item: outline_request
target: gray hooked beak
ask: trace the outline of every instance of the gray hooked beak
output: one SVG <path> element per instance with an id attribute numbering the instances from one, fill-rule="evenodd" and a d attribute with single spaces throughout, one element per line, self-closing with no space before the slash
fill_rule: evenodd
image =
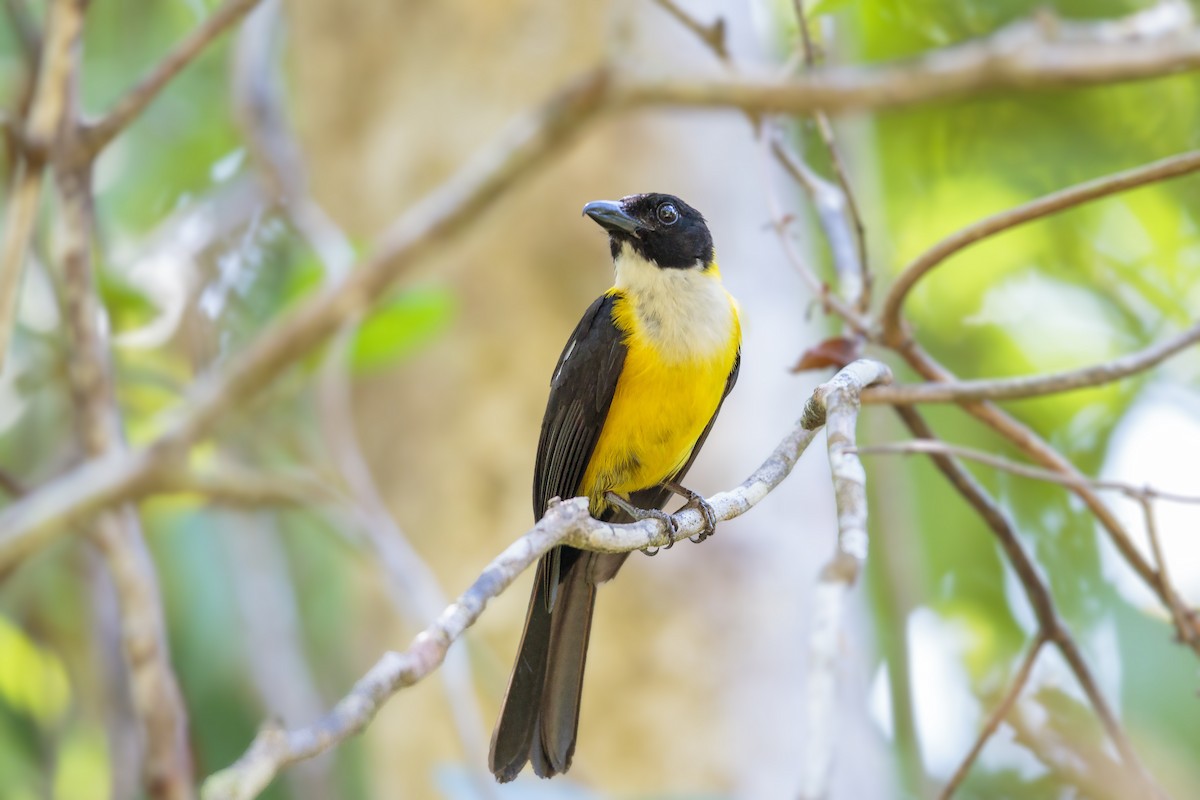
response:
<path id="1" fill-rule="evenodd" d="M 610 201 L 594 201 L 584 205 L 583 212 L 608 231 L 613 233 L 621 232 L 637 237 L 642 226 L 639 222 L 624 211 L 619 203 Z"/>

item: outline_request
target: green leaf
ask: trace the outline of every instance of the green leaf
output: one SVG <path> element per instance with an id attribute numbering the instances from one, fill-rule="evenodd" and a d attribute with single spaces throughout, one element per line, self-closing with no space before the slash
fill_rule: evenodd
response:
<path id="1" fill-rule="evenodd" d="M 453 293 L 447 289 L 438 287 L 428 287 L 408 291 L 371 314 L 361 325 L 352 345 L 350 362 L 354 373 L 374 372 L 393 365 L 414 353 L 445 329 L 456 311 Z"/>

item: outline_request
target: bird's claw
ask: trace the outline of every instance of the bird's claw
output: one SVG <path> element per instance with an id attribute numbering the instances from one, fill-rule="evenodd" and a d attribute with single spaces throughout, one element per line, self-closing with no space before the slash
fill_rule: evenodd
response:
<path id="1" fill-rule="evenodd" d="M 716 513 L 712 506 L 705 499 L 696 494 L 688 503 L 685 507 L 692 507 L 697 509 L 701 514 L 704 520 L 705 526 L 703 530 L 695 536 L 689 537 L 689 541 L 699 544 L 714 534 L 717 523 Z"/>
<path id="2" fill-rule="evenodd" d="M 670 541 L 665 547 L 643 547 L 641 551 L 648 556 L 656 556 L 661 549 L 669 549 L 674 546 L 678 532 L 678 524 L 673 515 L 658 509 L 645 509 L 639 508 L 612 492 L 607 492 L 606 499 L 611 503 L 630 515 L 633 519 L 640 521 L 651 519 L 659 521 L 665 525 L 669 533 Z"/>
<path id="3" fill-rule="evenodd" d="M 663 484 L 666 488 L 688 500 L 683 508 L 693 508 L 699 511 L 704 520 L 704 527 L 699 534 L 689 537 L 689 541 L 699 544 L 715 533 L 717 518 L 715 510 L 701 495 L 675 482 L 668 482 Z"/>

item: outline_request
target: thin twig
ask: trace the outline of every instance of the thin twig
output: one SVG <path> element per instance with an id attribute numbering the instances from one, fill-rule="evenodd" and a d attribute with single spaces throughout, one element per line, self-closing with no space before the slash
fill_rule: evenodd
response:
<path id="1" fill-rule="evenodd" d="M 15 321 L 17 301 L 29 243 L 33 233 L 42 187 L 42 170 L 61 126 L 67 103 L 69 78 L 71 73 L 71 53 L 81 35 L 84 13 L 83 0 L 58 0 L 50 7 L 34 96 L 27 121 L 21 126 L 20 135 L 24 144 L 13 177 L 13 187 L 9 194 L 0 247 L 0 370 L 4 365 Z"/>
<path id="2" fill-rule="evenodd" d="M 1200 341 L 1200 321 L 1181 333 L 1138 352 L 1086 368 L 1043 375 L 1010 378 L 907 384 L 874 387 L 865 392 L 862 399 L 863 404 L 912 405 L 922 403 L 958 403 L 969 401 L 1019 399 L 1059 393 L 1106 384 L 1143 372 Z"/>
<path id="3" fill-rule="evenodd" d="M 843 293 L 851 299 L 860 313 L 865 314 L 869 311 L 872 282 L 869 266 L 864 222 L 837 142 L 831 121 L 825 112 L 819 110 L 813 116 L 816 127 L 830 157 L 830 163 L 840 190 L 840 205 L 844 210 L 844 215 L 853 228 L 858 257 L 854 259 L 844 258 L 848 265 L 839 270 Z M 800 44 L 803 61 L 809 70 L 815 68 L 818 61 L 816 49 L 812 39 L 803 0 L 793 0 L 800 36 Z M 855 279 L 847 281 L 846 275 L 856 275 Z M 839 263 L 834 249 L 835 263 Z M 830 236 L 831 249 L 834 243 Z M 852 263 L 854 270 L 848 268 Z"/>
<path id="4" fill-rule="evenodd" d="M 1153 560 L 1164 584 L 1171 585 L 1166 559 L 1163 554 L 1151 497 L 1145 493 L 1136 497 L 1143 511 L 1144 522 Z M 1185 644 L 1194 645 L 1198 633 L 1191 621 L 1197 613 L 1186 608 L 1177 594 L 1172 594 L 1168 602 L 1168 608 L 1178 632 Z"/>
<path id="5" fill-rule="evenodd" d="M 1015 445 L 1033 461 L 1048 469 L 1077 480 L 1068 487 L 1082 500 L 1101 525 L 1126 562 L 1159 597 L 1167 607 L 1180 603 L 1177 590 L 1144 558 L 1127 530 L 1091 487 L 1077 467 L 1030 428 L 991 402 L 962 402 L 961 407 Z M 899 351 L 908 364 L 918 373 L 929 380 L 937 382 L 957 382 L 957 377 L 934 359 L 915 342 L 911 342 Z M 1179 632 L 1180 639 L 1200 655 L 1200 637 L 1186 630 Z"/>
<path id="6" fill-rule="evenodd" d="M 1027 683 L 1040 650 L 1048 641 L 1044 633 L 1039 632 L 1023 658 L 1021 664 L 1008 689 L 1004 694 L 979 733 L 973 745 L 939 794 L 939 800 L 948 800 L 952 797 L 969 773 L 972 766 L 988 741 L 1008 715 Z"/>
<path id="7" fill-rule="evenodd" d="M 954 457 L 933 453 L 933 462 L 960 495 L 977 511 L 999 542 L 1013 568 L 1038 621 L 1040 631 L 1062 654 L 1128 769 L 1143 787 L 1143 796 L 1156 798 L 1164 796 L 1139 759 L 1117 717 L 1109 706 L 1070 632 L 1059 617 L 1049 589 L 1004 512 L 972 475 Z M 910 406 L 898 406 L 894 409 L 913 434 L 922 439 L 936 439 L 934 433 L 917 410 Z"/>
<path id="8" fill-rule="evenodd" d="M 1145 185 L 1183 176 L 1200 170 L 1200 151 L 1191 151 L 1072 186 L 988 217 L 950 235 L 922 254 L 907 266 L 892 285 L 884 301 L 882 315 L 883 341 L 891 347 L 902 348 L 907 345 L 908 335 L 901 326 L 900 315 L 905 299 L 919 280 L 952 255 L 977 242 L 1006 230 L 1097 199 Z"/>
<path id="9" fill-rule="evenodd" d="M 926 454 L 942 454 L 975 461 L 1020 476 L 1073 488 L 1080 486 L 1089 486 L 1098 490 L 1119 491 L 1137 500 L 1156 498 L 1179 503 L 1200 504 L 1200 496 L 1186 495 L 1162 491 L 1150 486 L 1139 486 L 1125 482 L 1070 475 L 1015 462 L 990 453 L 937 440 L 918 439 L 913 441 L 883 444 L 860 447 L 857 452 L 862 455 L 896 454 L 901 455 Z"/>
<path id="10" fill-rule="evenodd" d="M 174 77 L 205 51 L 210 43 L 242 18 L 260 0 L 228 0 L 164 57 L 156 66 L 118 100 L 107 114 L 83 128 L 82 137 L 85 152 L 92 158 L 132 122 L 158 95 Z"/>
<path id="11" fill-rule="evenodd" d="M 722 62 L 729 62 L 729 54 L 726 46 L 725 37 L 726 32 L 724 19 L 719 17 L 711 25 L 706 25 L 700 22 L 672 0 L 655 0 L 656 4 L 665 10 L 679 22 L 691 31 L 709 47 Z"/>

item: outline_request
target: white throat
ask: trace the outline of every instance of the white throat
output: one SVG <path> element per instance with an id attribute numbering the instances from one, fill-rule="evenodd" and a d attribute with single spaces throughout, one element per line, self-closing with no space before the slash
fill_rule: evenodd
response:
<path id="1" fill-rule="evenodd" d="M 718 277 L 705 271 L 701 262 L 689 268 L 661 268 L 636 253 L 628 244 L 624 244 L 614 263 L 616 271 L 615 287 L 623 291 L 632 304 L 634 313 L 642 331 L 664 358 L 679 361 L 709 357 L 728 348 L 735 323 L 735 305 Z"/>

